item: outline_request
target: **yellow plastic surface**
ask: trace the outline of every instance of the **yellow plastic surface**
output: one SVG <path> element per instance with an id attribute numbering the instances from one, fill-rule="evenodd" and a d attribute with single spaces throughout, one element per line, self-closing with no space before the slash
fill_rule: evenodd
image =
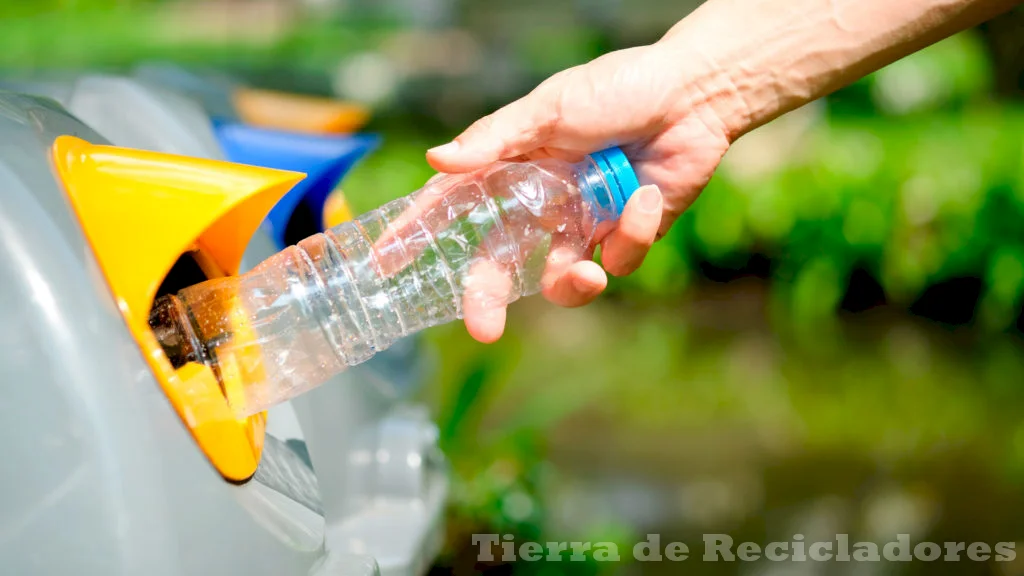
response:
<path id="1" fill-rule="evenodd" d="M 343 192 L 340 188 L 337 188 L 330 193 L 325 201 L 323 211 L 323 226 L 326 228 L 332 228 L 346 221 L 352 220 L 353 215 Z"/>
<path id="2" fill-rule="evenodd" d="M 187 251 L 197 251 L 199 264 L 209 276 L 236 274 L 248 241 L 275 202 L 305 176 L 298 173 L 88 143 L 76 137 L 62 136 L 53 144 L 53 159 L 58 173 L 128 325 L 171 402 L 213 465 L 229 480 L 244 481 L 254 474 L 262 449 L 265 418 L 262 414 L 242 419 L 235 417 L 211 368 L 193 363 L 174 370 L 148 324 L 149 311 L 159 286 L 179 257 Z"/>
<path id="3" fill-rule="evenodd" d="M 363 105 L 328 98 L 241 87 L 233 92 L 233 100 L 240 118 L 246 123 L 256 126 L 284 130 L 291 130 L 309 133 L 330 134 L 351 133 L 364 126 L 369 119 L 369 110 Z"/>

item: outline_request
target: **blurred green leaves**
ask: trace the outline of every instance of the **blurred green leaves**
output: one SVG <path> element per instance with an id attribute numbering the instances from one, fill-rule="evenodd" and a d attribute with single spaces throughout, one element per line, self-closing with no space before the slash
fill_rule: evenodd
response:
<path id="1" fill-rule="evenodd" d="M 867 269 L 881 283 L 892 303 L 908 306 L 930 286 L 955 277 L 984 277 L 986 286 L 981 325 L 995 330 L 1010 326 L 1020 310 L 1020 291 L 1015 254 L 1024 239 L 1024 193 L 1024 117 L 1018 105 L 985 101 L 990 74 L 977 40 L 965 33 L 901 61 L 866 80 L 880 108 L 900 115 L 804 114 L 785 117 L 740 141 L 698 202 L 678 223 L 685 230 L 652 252 L 669 251 L 671 258 L 652 257 L 651 265 L 709 262 L 720 265 L 746 261 L 742 255 L 763 254 L 770 258 L 775 284 L 796 323 L 833 315 L 845 291 L 847 280 L 855 268 Z M 910 98 L 915 90 L 903 84 L 923 81 L 928 103 L 881 104 L 898 94 Z M 647 274 L 645 283 L 613 284 L 619 289 L 664 291 L 657 278 L 674 278 L 674 274 Z"/>
<path id="2" fill-rule="evenodd" d="M 961 34 L 931 47 L 915 55 L 892 64 L 869 78 L 869 86 L 874 100 L 881 112 L 899 115 L 937 110 L 952 104 L 961 104 L 989 91 L 993 81 L 988 62 L 988 57 L 979 39 L 972 34 Z"/>
<path id="3" fill-rule="evenodd" d="M 331 71 L 341 55 L 377 43 L 380 29 L 389 27 L 366 22 L 356 26 L 340 26 L 328 19 L 302 17 L 283 12 L 279 14 L 255 8 L 238 12 L 239 5 L 197 2 L 165 2 L 153 0 L 33 0 L 0 2 L 0 67 L 13 70 L 52 69 L 121 69 L 146 60 L 164 60 L 205 67 L 256 68 L 278 68 L 288 70 L 302 70 L 322 75 Z"/>
<path id="4" fill-rule="evenodd" d="M 1012 325 L 1024 299 L 1024 249 L 1020 246 L 1007 246 L 999 249 L 991 258 L 985 275 L 987 288 L 979 305 L 980 323 L 989 330 L 1004 330 Z"/>

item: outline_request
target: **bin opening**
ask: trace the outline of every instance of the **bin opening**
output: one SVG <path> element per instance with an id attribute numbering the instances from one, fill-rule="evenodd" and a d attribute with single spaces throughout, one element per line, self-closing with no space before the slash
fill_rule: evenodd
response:
<path id="1" fill-rule="evenodd" d="M 263 166 L 306 173 L 307 177 L 284 196 L 270 211 L 264 223 L 265 230 L 277 247 L 282 249 L 300 239 L 324 230 L 325 204 L 336 189 L 339 182 L 357 161 L 377 146 L 380 137 L 370 134 L 360 134 L 347 136 L 306 134 L 261 128 L 238 123 L 219 123 L 214 125 L 217 136 L 225 155 L 232 161 L 257 166 Z M 311 213 L 300 213 L 293 221 L 293 213 L 300 209 Z M 286 230 L 294 225 L 295 231 Z M 308 226 L 310 217 L 314 221 Z"/>
<path id="2" fill-rule="evenodd" d="M 209 276 L 204 272 L 197 259 L 198 255 L 197 251 L 189 251 L 181 255 L 164 278 L 156 292 L 155 300 L 167 294 L 174 294 L 184 288 L 208 280 Z"/>
<path id="3" fill-rule="evenodd" d="M 283 242 L 285 246 L 294 245 L 306 238 L 323 230 L 322 223 L 322 218 L 308 201 L 300 201 L 292 212 L 287 222 L 283 236 Z"/>
<path id="4" fill-rule="evenodd" d="M 301 174 L 195 158 L 95 144 L 72 136 L 60 136 L 52 146 L 55 174 L 62 183 L 119 309 L 160 387 L 212 465 L 229 482 L 245 482 L 254 475 L 262 450 L 265 421 L 263 413 L 240 419 L 231 409 L 227 396 L 231 393 L 207 365 L 196 362 L 173 362 L 162 348 L 148 319 L 158 294 L 176 292 L 199 281 L 237 274 L 247 243 L 273 205 L 302 178 Z"/>

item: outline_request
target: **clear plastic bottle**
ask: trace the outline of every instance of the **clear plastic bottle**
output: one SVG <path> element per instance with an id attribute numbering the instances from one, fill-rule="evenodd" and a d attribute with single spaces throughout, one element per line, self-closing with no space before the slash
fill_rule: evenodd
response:
<path id="1" fill-rule="evenodd" d="M 499 162 L 474 173 L 440 176 L 420 190 L 281 251 L 242 276 L 210 280 L 156 300 L 149 322 L 174 366 L 196 361 L 211 366 L 223 385 L 233 409 L 241 416 L 256 413 L 314 387 L 348 367 L 365 361 L 400 338 L 420 330 L 461 318 L 466 307 L 502 305 L 540 291 L 547 272 L 584 257 L 600 224 L 617 220 L 627 199 L 639 185 L 625 154 L 615 148 L 592 154 L 579 164 L 550 159 L 515 163 Z"/>

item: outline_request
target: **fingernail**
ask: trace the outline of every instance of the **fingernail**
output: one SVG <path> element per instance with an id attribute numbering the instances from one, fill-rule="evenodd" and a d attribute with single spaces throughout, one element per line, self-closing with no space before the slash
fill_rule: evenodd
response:
<path id="1" fill-rule="evenodd" d="M 639 206 L 640 210 L 646 213 L 652 213 L 660 210 L 661 196 L 657 188 L 653 186 L 644 186 L 640 191 Z"/>
<path id="2" fill-rule="evenodd" d="M 453 154 L 457 152 L 459 148 L 459 144 L 456 140 L 430 149 L 429 148 L 428 152 L 434 154 L 445 155 L 449 155 Z"/>

